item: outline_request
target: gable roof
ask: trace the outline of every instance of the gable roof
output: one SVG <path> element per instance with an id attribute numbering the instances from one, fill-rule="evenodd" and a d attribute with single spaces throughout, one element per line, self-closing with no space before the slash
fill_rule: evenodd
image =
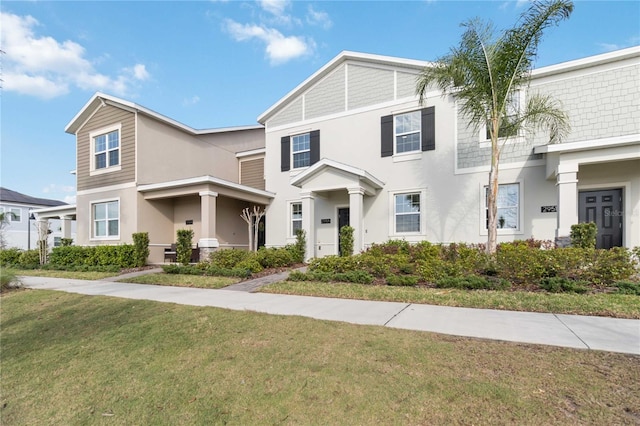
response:
<path id="1" fill-rule="evenodd" d="M 354 61 L 386 66 L 393 66 L 407 68 L 412 68 L 418 71 L 431 64 L 430 62 L 418 60 L 387 56 L 348 51 L 342 51 L 335 57 L 321 68 L 288 93 L 258 117 L 257 122 L 263 124 L 283 107 L 287 102 L 303 93 L 335 69 L 345 62 L 350 61 Z"/>
<path id="2" fill-rule="evenodd" d="M 375 191 L 384 187 L 385 183 L 375 177 L 365 170 L 326 158 L 323 158 L 313 165 L 291 179 L 290 184 L 297 187 L 301 187 L 312 178 L 329 170 L 336 170 L 341 172 L 348 176 L 351 176 L 366 186 L 366 191 L 367 195 L 373 195 Z"/>
<path id="3" fill-rule="evenodd" d="M 228 132 L 243 130 L 262 129 L 262 125 L 253 125 L 206 129 L 195 129 L 143 106 L 117 97 L 99 92 L 96 92 L 84 106 L 65 127 L 65 132 L 74 135 L 93 114 L 98 108 L 105 105 L 109 105 L 126 110 L 143 114 L 193 135 L 198 135 Z"/>
<path id="4" fill-rule="evenodd" d="M 56 200 L 32 197 L 0 186 L 0 201 L 10 203 L 14 203 L 31 205 L 44 206 L 56 206 L 67 205 L 64 202 Z"/>

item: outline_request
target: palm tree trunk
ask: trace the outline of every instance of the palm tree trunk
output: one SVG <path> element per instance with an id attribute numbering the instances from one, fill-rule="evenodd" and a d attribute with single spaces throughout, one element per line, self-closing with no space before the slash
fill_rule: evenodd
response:
<path id="1" fill-rule="evenodd" d="M 487 203 L 488 213 L 488 238 L 486 250 L 487 254 L 492 255 L 496 253 L 497 249 L 497 200 L 499 185 L 498 183 L 499 163 L 500 152 L 498 142 L 498 124 L 497 120 L 492 120 L 493 130 L 491 137 L 492 141 L 491 166 L 489 176 L 489 190 Z"/>

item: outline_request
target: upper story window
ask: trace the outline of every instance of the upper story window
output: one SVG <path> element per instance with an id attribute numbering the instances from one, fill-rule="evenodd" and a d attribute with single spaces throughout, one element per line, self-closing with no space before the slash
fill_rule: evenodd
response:
<path id="1" fill-rule="evenodd" d="M 97 174 L 121 170 L 121 158 L 120 154 L 121 146 L 121 127 L 119 123 L 118 125 L 110 126 L 90 133 L 91 153 L 91 165 L 90 170 L 91 174 Z"/>
<path id="2" fill-rule="evenodd" d="M 395 130 L 395 153 L 397 154 L 409 152 L 420 151 L 421 149 L 421 111 L 415 111 L 394 116 Z"/>
<path id="3" fill-rule="evenodd" d="M 292 157 L 293 169 L 297 168 L 308 167 L 310 164 L 310 136 L 309 132 L 304 134 L 298 135 L 292 137 Z"/>
<path id="4" fill-rule="evenodd" d="M 433 106 L 420 110 L 393 115 L 381 116 L 381 157 L 393 157 L 393 161 L 406 161 L 409 159 L 417 159 L 421 158 L 421 152 L 435 150 L 435 107 Z"/>
<path id="5" fill-rule="evenodd" d="M 289 171 L 295 169 L 299 169 L 311 166 L 320 160 L 320 130 L 314 130 L 307 133 L 290 136 L 285 136 L 281 137 L 281 171 Z"/>
<path id="6" fill-rule="evenodd" d="M 97 202 L 92 205 L 93 230 L 92 235 L 93 238 L 117 239 L 119 236 L 119 200 L 114 200 L 115 201 Z"/>
<path id="7" fill-rule="evenodd" d="M 119 149 L 120 145 L 119 140 L 119 131 L 117 130 L 112 132 L 94 137 L 94 142 L 95 170 L 119 165 Z"/>
<path id="8" fill-rule="evenodd" d="M 518 132 L 517 128 L 513 126 L 515 120 L 518 116 L 522 109 L 523 101 L 522 97 L 524 92 L 520 90 L 516 90 L 510 94 L 505 110 L 505 112 L 500 124 L 499 133 L 499 138 L 505 138 L 517 136 Z M 485 131 L 481 135 L 487 140 L 491 139 L 490 129 L 491 125 L 490 121 L 488 121 L 485 127 Z"/>

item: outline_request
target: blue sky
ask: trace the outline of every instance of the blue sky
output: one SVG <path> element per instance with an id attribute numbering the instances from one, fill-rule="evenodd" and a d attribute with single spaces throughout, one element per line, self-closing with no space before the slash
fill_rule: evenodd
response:
<path id="1" fill-rule="evenodd" d="M 1 185 L 29 195 L 74 202 L 75 177 L 68 172 L 75 169 L 75 138 L 63 129 L 97 90 L 127 99 L 198 129 L 254 124 L 258 116 L 341 51 L 347 50 L 433 61 L 457 43 L 462 32 L 459 24 L 473 16 L 493 21 L 497 28 L 510 28 L 527 6 L 527 1 L 337 1 L 273 1 L 123 2 L 119 1 L 85 2 L 3 1 L 1 7 L 2 88 L 0 117 L 1 127 Z M 635 1 L 576 1 L 571 19 L 548 31 L 540 47 L 537 66 L 549 65 L 640 44 L 640 2 Z"/>

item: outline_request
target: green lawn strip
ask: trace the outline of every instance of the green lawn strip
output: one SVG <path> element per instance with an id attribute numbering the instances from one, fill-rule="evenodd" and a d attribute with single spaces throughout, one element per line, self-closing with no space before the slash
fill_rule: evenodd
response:
<path id="1" fill-rule="evenodd" d="M 364 285 L 359 284 L 310 282 L 298 282 L 282 281 L 260 288 L 261 292 L 327 297 L 429 304 L 447 306 L 538 312 L 602 316 L 640 319 L 640 297 L 632 295 L 612 294 L 571 294 L 539 293 L 519 291 L 494 291 L 442 289 Z"/>
<path id="2" fill-rule="evenodd" d="M 0 398 L 1 424 L 173 424 L 459 424 L 633 424 L 640 417 L 640 357 L 621 354 L 490 341 L 308 319 L 143 301 L 30 290 L 2 295 L 2 394 Z"/>
<path id="3" fill-rule="evenodd" d="M 93 272 L 89 271 L 87 272 L 71 271 L 57 270 L 35 269 L 18 269 L 14 272 L 19 276 L 33 276 L 57 278 L 77 279 L 88 280 L 98 280 L 110 277 L 117 276 L 118 272 Z"/>
<path id="4" fill-rule="evenodd" d="M 240 278 L 228 277 L 219 277 L 177 274 L 154 273 L 123 279 L 119 282 L 160 285 L 216 289 L 222 288 L 239 282 Z"/>

